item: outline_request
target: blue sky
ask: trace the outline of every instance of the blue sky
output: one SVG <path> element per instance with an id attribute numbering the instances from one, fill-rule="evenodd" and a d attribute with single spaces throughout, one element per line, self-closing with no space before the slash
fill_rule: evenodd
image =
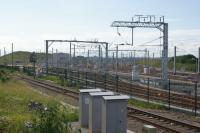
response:
<path id="1" fill-rule="evenodd" d="M 15 50 L 27 50 L 31 51 L 40 50 L 44 51 L 44 39 L 72 39 L 91 40 L 96 38 L 100 41 L 106 41 L 114 43 L 121 42 L 131 42 L 130 33 L 130 29 L 120 29 L 121 37 L 117 36 L 115 28 L 109 27 L 113 20 L 131 20 L 131 17 L 136 14 L 153 14 L 158 16 L 162 15 L 166 16 L 166 20 L 169 24 L 169 48 L 172 53 L 173 46 L 176 45 L 182 49 L 187 50 L 187 52 L 196 51 L 199 46 L 200 48 L 200 8 L 199 10 L 200 0 L 5 0 L 0 0 L 0 48 L 6 47 L 8 52 L 10 47 L 10 43 L 14 41 Z M 158 37 L 159 32 L 155 30 L 144 30 L 136 29 L 134 32 L 134 41 L 135 45 L 145 42 Z M 60 48 L 62 51 L 62 47 L 58 46 L 54 48 Z M 185 53 L 181 49 L 179 53 Z M 149 48 L 153 50 L 156 48 Z"/>

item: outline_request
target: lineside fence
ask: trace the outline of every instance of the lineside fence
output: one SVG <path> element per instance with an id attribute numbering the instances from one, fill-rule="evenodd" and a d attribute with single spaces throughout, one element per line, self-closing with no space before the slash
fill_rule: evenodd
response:
<path id="1" fill-rule="evenodd" d="M 163 104 L 169 108 L 169 109 L 174 108 L 184 108 L 185 110 L 189 110 L 196 115 L 199 111 L 200 107 L 200 92 L 198 91 L 200 88 L 200 84 L 195 81 L 191 82 L 176 81 L 168 79 L 168 90 L 159 89 L 159 86 L 161 86 L 161 82 L 157 82 L 153 79 L 144 77 L 140 78 L 140 81 L 134 81 L 130 76 L 126 76 L 118 74 L 111 74 L 110 72 L 94 71 L 79 70 L 59 68 L 49 68 L 48 75 L 58 76 L 63 79 L 69 82 L 70 85 L 77 86 L 81 88 L 102 88 L 106 90 L 109 90 L 129 95 L 135 98 L 143 100 L 149 102 L 155 102 Z M 29 75 L 33 75 L 34 71 L 33 67 L 23 67 L 23 71 Z M 41 70 L 44 76 L 47 70 L 44 68 Z"/>

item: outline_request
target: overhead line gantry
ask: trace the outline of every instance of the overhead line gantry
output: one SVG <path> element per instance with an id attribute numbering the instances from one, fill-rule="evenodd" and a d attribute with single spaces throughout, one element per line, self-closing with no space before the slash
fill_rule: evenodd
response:
<path id="1" fill-rule="evenodd" d="M 164 16 L 157 18 L 153 15 L 135 15 L 132 20 L 133 21 L 114 21 L 111 25 L 111 27 L 117 27 L 117 30 L 119 27 L 130 28 L 132 29 L 132 46 L 133 44 L 133 29 L 136 28 L 153 28 L 157 29 L 161 32 L 163 33 L 162 40 L 163 38 L 163 43 L 162 60 L 162 74 L 163 88 L 166 89 L 167 89 L 168 85 L 168 23 L 165 23 Z"/>
<path id="2" fill-rule="evenodd" d="M 45 40 L 46 46 L 46 72 L 48 75 L 48 63 L 49 65 L 48 60 L 48 50 L 51 45 L 55 42 L 69 42 L 70 44 L 70 53 L 69 58 L 70 56 L 69 60 L 69 64 L 71 64 L 71 43 L 78 43 L 93 44 L 98 44 L 100 48 L 101 45 L 103 45 L 105 49 L 105 59 L 106 57 L 105 65 L 107 64 L 108 58 L 108 42 L 91 41 L 74 40 Z M 107 71 L 107 67 L 105 67 L 105 71 Z"/>

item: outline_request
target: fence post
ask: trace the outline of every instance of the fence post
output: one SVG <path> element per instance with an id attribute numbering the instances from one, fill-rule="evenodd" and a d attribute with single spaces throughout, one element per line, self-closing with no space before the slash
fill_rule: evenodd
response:
<path id="1" fill-rule="evenodd" d="M 78 83 L 80 83 L 79 78 L 79 70 L 77 70 L 77 77 Z"/>
<path id="2" fill-rule="evenodd" d="M 66 69 L 64 69 L 64 78 L 67 79 L 66 76 Z"/>
<path id="3" fill-rule="evenodd" d="M 197 114 L 197 81 L 195 81 L 195 117 Z"/>
<path id="4" fill-rule="evenodd" d="M 69 71 L 70 84 L 71 86 L 72 84 L 72 77 L 71 68 Z"/>
<path id="5" fill-rule="evenodd" d="M 116 92 L 118 92 L 118 75 L 116 73 Z"/>
<path id="6" fill-rule="evenodd" d="M 95 73 L 95 90 L 96 88 L 96 71 Z"/>
<path id="7" fill-rule="evenodd" d="M 171 107 L 170 103 L 171 105 L 171 82 L 169 78 L 169 82 L 168 89 L 169 89 L 168 94 L 168 108 L 170 111 L 170 105 Z"/>
<path id="8" fill-rule="evenodd" d="M 130 94 L 132 97 L 132 77 L 130 77 Z"/>
<path id="9" fill-rule="evenodd" d="M 86 90 L 87 88 L 87 71 L 85 76 L 86 80 Z"/>
<path id="10" fill-rule="evenodd" d="M 106 79 L 107 81 L 106 77 L 106 73 L 105 71 L 104 80 L 104 87 L 106 91 Z"/>
<path id="11" fill-rule="evenodd" d="M 149 82 L 149 76 L 148 78 L 148 95 L 147 93 L 148 97 L 148 102 L 149 104 L 149 100 L 150 96 L 149 97 L 150 93 Z"/>

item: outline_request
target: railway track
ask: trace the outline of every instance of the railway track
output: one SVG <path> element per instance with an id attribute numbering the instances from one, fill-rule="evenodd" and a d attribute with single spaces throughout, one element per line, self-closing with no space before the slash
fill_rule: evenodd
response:
<path id="1" fill-rule="evenodd" d="M 143 110 L 128 106 L 127 108 L 128 112 L 128 117 L 132 119 L 138 120 L 144 123 L 152 125 L 159 128 L 168 131 L 166 132 L 183 133 L 199 133 L 200 131 L 200 126 L 184 122 L 178 120 L 165 117 L 164 116 L 148 112 Z M 24 77 L 19 77 L 23 80 L 31 84 L 46 88 L 52 91 L 54 91 L 58 93 L 61 93 L 65 95 L 74 98 L 75 100 L 79 100 L 78 99 L 79 92 L 64 88 L 64 87 L 59 86 L 36 80 L 34 80 L 30 78 Z"/>
<path id="2" fill-rule="evenodd" d="M 77 100 L 78 100 L 78 97 L 79 93 L 75 91 L 71 90 L 65 88 L 60 86 L 54 85 L 47 83 L 37 80 L 34 80 L 30 78 L 20 76 L 21 79 L 29 83 L 37 86 L 42 87 L 49 90 L 59 93 L 60 93 L 73 98 Z"/>
<path id="3" fill-rule="evenodd" d="M 111 73 L 107 73 L 106 79 L 106 81 L 104 77 L 105 77 L 104 73 L 99 72 L 98 74 L 94 71 L 87 72 L 87 77 L 86 75 L 86 71 L 84 70 L 77 71 L 73 70 L 68 71 L 66 75 L 66 69 L 60 68 L 53 68 L 48 70 L 50 75 L 66 77 L 64 78 L 68 79 L 68 80 L 81 82 L 85 84 L 87 81 L 87 83 L 100 88 L 109 89 L 107 90 L 115 91 L 129 95 L 145 99 L 149 99 L 153 101 L 168 104 L 183 108 L 189 109 L 194 111 L 199 109 L 200 107 L 200 102 L 197 96 L 197 101 L 195 101 L 195 96 L 183 93 L 175 92 L 171 91 L 169 99 L 169 92 L 166 90 L 150 87 L 148 89 L 147 85 L 143 85 L 130 81 L 130 78 L 127 79 L 123 77 L 123 76 L 119 78 L 117 82 L 115 77 L 116 75 Z M 94 85 L 94 81 L 96 82 L 95 85 Z M 64 76 L 68 75 L 67 76 L 67 77 Z"/>
<path id="4" fill-rule="evenodd" d="M 200 126 L 196 124 L 193 124 L 170 118 L 157 114 L 148 112 L 143 110 L 128 106 L 127 108 L 128 110 L 128 117 L 135 119 L 148 124 L 152 125 L 161 129 L 167 130 L 168 132 L 179 133 L 199 133 L 200 131 Z"/>

